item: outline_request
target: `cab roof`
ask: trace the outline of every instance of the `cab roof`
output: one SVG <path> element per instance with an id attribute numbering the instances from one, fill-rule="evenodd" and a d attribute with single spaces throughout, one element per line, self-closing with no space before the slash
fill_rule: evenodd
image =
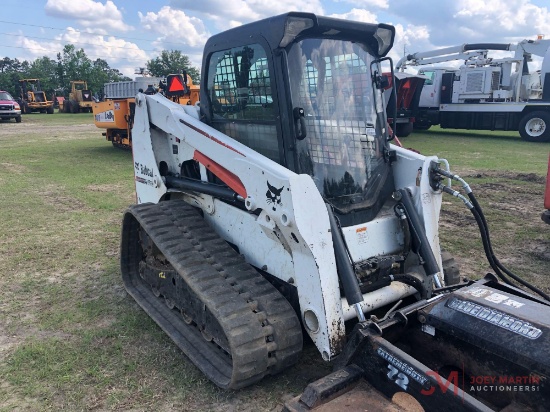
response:
<path id="1" fill-rule="evenodd" d="M 302 37 L 327 37 L 342 40 L 347 40 L 367 43 L 370 47 L 372 54 L 377 57 L 382 57 L 386 55 L 393 45 L 395 30 L 393 26 L 385 24 L 375 24 L 318 16 L 312 13 L 296 12 L 287 13 L 243 25 L 214 35 L 207 41 L 204 51 L 204 57 L 208 56 L 212 52 L 253 42 L 255 37 L 260 36 L 266 40 L 272 50 L 285 47 L 293 41 Z"/>

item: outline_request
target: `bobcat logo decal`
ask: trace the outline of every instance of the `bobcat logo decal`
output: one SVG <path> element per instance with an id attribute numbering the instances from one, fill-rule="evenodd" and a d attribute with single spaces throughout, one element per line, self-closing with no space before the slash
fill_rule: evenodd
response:
<path id="1" fill-rule="evenodd" d="M 273 186 L 268 182 L 267 181 L 268 190 L 266 193 L 266 200 L 268 204 L 272 204 L 272 210 L 276 212 L 276 207 L 274 206 L 278 205 L 282 206 L 281 197 L 281 193 L 284 188 L 284 186 L 279 189 L 278 189 Z"/>

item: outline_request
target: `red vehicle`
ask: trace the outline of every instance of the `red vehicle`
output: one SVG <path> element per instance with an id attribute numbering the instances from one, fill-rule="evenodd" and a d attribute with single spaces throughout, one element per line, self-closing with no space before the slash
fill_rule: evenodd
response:
<path id="1" fill-rule="evenodd" d="M 0 91 L 0 120 L 6 120 L 15 119 L 17 123 L 21 123 L 21 109 L 19 103 L 6 91 Z"/>
<path id="2" fill-rule="evenodd" d="M 382 73 L 388 78 L 388 85 L 385 92 L 387 107 L 396 107 L 395 119 L 396 133 L 397 137 L 407 137 L 413 130 L 413 124 L 417 115 L 420 97 L 426 77 L 402 72 L 395 72 L 394 75 L 396 82 L 396 100 L 394 105 L 392 101 L 395 97 L 393 93 L 393 79 L 390 73 Z M 387 114 L 389 124 L 392 124 L 394 114 L 389 112 Z"/>
<path id="3" fill-rule="evenodd" d="M 542 214 L 542 219 L 545 223 L 550 224 L 550 155 L 549 157 L 548 172 L 547 177 L 545 194 L 544 201 L 544 207 L 548 210 L 545 210 Z"/>

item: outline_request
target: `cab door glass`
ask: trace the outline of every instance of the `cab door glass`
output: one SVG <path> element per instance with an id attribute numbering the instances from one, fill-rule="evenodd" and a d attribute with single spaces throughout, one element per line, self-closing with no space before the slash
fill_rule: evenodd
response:
<path id="1" fill-rule="evenodd" d="M 292 107 L 304 115 L 301 120 L 306 137 L 302 138 L 297 134 L 297 157 L 299 172 L 311 175 L 318 188 L 325 198 L 342 210 L 365 206 L 376 200 L 376 191 L 386 178 L 388 165 L 384 162 L 383 151 L 386 139 L 383 130 L 387 124 L 381 124 L 376 105 L 382 101 L 380 91 L 374 88 L 370 68 L 374 58 L 365 47 L 355 42 L 327 39 L 305 39 L 294 44 L 289 53 L 289 75 L 291 89 Z"/>
<path id="2" fill-rule="evenodd" d="M 280 162 L 280 143 L 277 137 L 276 118 L 277 109 L 273 97 L 269 63 L 265 49 L 260 44 L 251 44 L 213 53 L 210 59 L 207 88 L 212 110 L 212 126 L 242 143 L 275 161 Z"/>

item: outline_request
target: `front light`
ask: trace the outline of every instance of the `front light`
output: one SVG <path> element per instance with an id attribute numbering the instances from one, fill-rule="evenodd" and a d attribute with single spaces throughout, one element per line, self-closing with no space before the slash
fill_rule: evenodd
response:
<path id="1" fill-rule="evenodd" d="M 285 26 L 284 35 L 279 45 L 281 47 L 285 47 L 291 42 L 303 31 L 314 26 L 314 21 L 308 18 L 296 17 L 289 17 L 286 22 Z"/>
<path id="2" fill-rule="evenodd" d="M 374 35 L 374 36 L 378 43 L 378 55 L 381 57 L 385 56 L 389 51 L 393 44 L 393 40 L 394 32 L 392 29 L 384 27 L 378 27 Z"/>
<path id="3" fill-rule="evenodd" d="M 15 103 L 14 105 L 14 109 L 16 110 L 20 110 L 20 108 L 19 104 Z"/>

